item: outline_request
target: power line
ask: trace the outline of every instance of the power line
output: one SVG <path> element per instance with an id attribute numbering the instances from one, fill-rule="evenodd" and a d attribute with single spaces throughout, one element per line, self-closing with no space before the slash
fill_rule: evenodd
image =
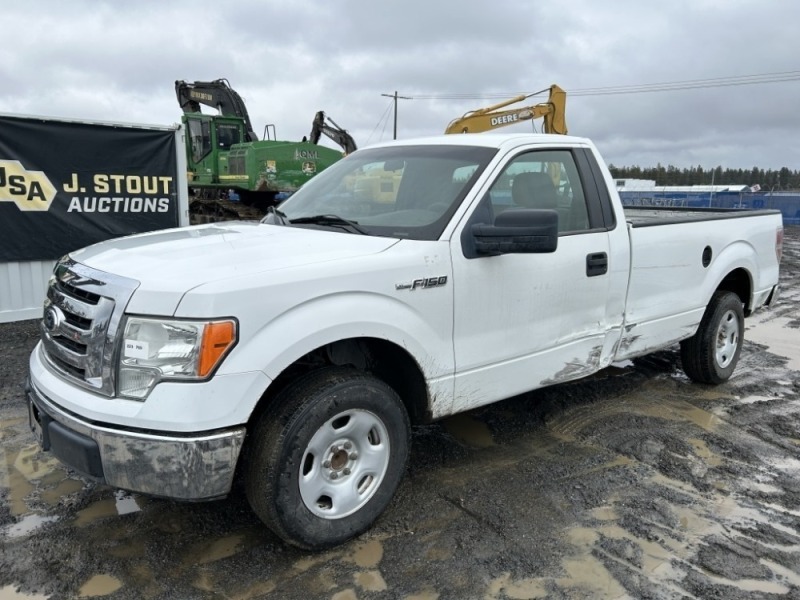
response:
<path id="1" fill-rule="evenodd" d="M 719 87 L 726 87 L 800 81 L 800 71 L 785 71 L 779 72 L 726 77 L 696 79 L 690 80 L 621 86 L 612 86 L 566 90 L 570 97 L 623 94 L 648 93 Z M 506 98 L 519 95 L 532 96 L 549 91 L 547 89 L 537 92 L 509 92 L 442 94 L 426 94 L 414 95 L 410 99 L 423 100 L 446 100 Z"/>
<path id="2" fill-rule="evenodd" d="M 369 136 L 367 140 L 368 145 L 380 125 L 383 123 L 383 128 L 380 139 L 383 140 L 383 131 L 385 131 L 386 123 L 388 123 L 388 116 L 390 113 L 393 105 L 393 101 L 390 101 L 388 104 L 386 109 L 376 124 Z"/>
<path id="3" fill-rule="evenodd" d="M 787 72 L 722 78 L 714 78 L 640 85 L 602 88 L 588 88 L 571 92 L 570 96 L 608 95 L 613 94 L 642 93 L 718 87 L 725 87 L 796 81 L 800 81 L 800 71 L 791 71 Z"/>

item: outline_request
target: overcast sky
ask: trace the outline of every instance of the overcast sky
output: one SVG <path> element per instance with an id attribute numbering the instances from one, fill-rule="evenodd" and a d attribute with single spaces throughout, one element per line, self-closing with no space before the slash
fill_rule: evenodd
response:
<path id="1" fill-rule="evenodd" d="M 276 124 L 278 139 L 299 139 L 309 132 L 315 111 L 322 110 L 353 135 L 360 147 L 392 137 L 392 100 L 382 95 L 395 93 L 413 98 L 398 102 L 398 138 L 442 133 L 449 121 L 469 110 L 498 102 L 499 98 L 538 91 L 555 83 L 567 90 L 567 121 L 570 133 L 593 138 L 608 162 L 620 166 L 661 164 L 800 169 L 800 2 L 793 0 L 605 0 L 383 1 L 345 0 L 152 1 L 6 0 L 2 9 L 3 36 L 0 51 L 0 113 L 35 115 L 167 125 L 180 121 L 181 112 L 174 93 L 174 80 L 199 81 L 226 78 L 245 100 L 256 132 L 261 135 L 267 122 Z M 790 81 L 641 93 L 586 95 L 586 89 L 725 79 L 730 83 L 752 74 Z M 420 96 L 495 95 L 467 100 L 424 99 Z M 531 130 L 531 122 L 503 130 Z"/>

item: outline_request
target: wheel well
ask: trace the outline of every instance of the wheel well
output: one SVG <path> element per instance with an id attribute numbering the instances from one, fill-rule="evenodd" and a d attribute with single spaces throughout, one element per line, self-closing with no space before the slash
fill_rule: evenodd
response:
<path id="1" fill-rule="evenodd" d="M 426 422 L 430 420 L 428 393 L 423 373 L 414 359 L 406 350 L 389 341 L 375 338 L 352 338 L 331 343 L 316 349 L 299 358 L 285 369 L 271 384 L 251 416 L 249 425 L 255 422 L 271 403 L 277 394 L 291 382 L 306 373 L 327 366 L 349 366 L 373 374 L 394 389 L 403 401 L 412 423 Z"/>
<path id="2" fill-rule="evenodd" d="M 752 286 L 751 278 L 748 272 L 742 268 L 738 268 L 727 275 L 718 286 L 717 290 L 723 290 L 732 292 L 737 294 L 744 305 L 744 311 L 746 317 L 751 313 L 750 301 Z"/>

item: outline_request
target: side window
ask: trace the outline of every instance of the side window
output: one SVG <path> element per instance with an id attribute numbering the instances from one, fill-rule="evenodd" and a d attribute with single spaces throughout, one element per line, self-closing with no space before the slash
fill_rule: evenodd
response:
<path id="1" fill-rule="evenodd" d="M 201 121 L 197 119 L 193 119 L 188 121 L 189 132 L 190 136 L 192 151 L 192 158 L 193 162 L 198 162 L 208 154 L 211 150 L 210 131 L 209 123 L 206 121 Z"/>
<path id="2" fill-rule="evenodd" d="M 235 125 L 229 124 L 217 124 L 217 143 L 220 149 L 228 150 L 232 145 L 240 142 L 239 128 Z"/>
<path id="3" fill-rule="evenodd" d="M 491 212 L 495 215 L 510 208 L 528 208 L 557 210 L 559 217 L 559 232 L 563 233 L 584 231 L 590 229 L 586 200 L 578 171 L 571 152 L 566 150 L 529 151 L 514 158 L 494 182 L 488 193 Z"/>

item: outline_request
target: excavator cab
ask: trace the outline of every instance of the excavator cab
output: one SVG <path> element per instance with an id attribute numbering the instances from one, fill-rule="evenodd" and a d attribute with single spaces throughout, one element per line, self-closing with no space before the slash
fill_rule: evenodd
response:
<path id="1" fill-rule="evenodd" d="M 241 119 L 234 117 L 228 117 L 205 115 L 201 113 L 187 113 L 182 117 L 187 131 L 186 141 L 187 147 L 187 170 L 190 174 L 191 180 L 196 184 L 210 184 L 220 182 L 230 176 L 230 166 L 229 153 L 232 147 L 241 143 L 245 135 L 244 125 Z"/>

